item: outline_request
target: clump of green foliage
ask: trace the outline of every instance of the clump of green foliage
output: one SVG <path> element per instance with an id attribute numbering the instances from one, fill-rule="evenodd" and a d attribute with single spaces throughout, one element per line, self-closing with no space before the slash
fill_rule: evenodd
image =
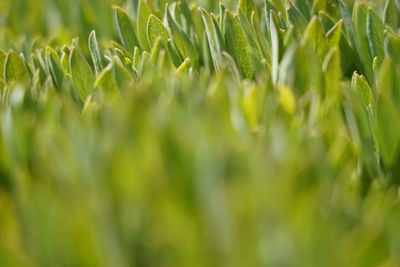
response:
<path id="1" fill-rule="evenodd" d="M 239 0 L 235 9 L 231 3 L 154 0 L 112 1 L 46 1 L 46 15 L 43 1 L 19 0 L 1 5 L 0 64 L 0 266 L 400 266 L 400 241 L 398 192 L 400 181 L 400 26 L 399 1 L 389 0 L 385 3 L 335 0 Z"/>

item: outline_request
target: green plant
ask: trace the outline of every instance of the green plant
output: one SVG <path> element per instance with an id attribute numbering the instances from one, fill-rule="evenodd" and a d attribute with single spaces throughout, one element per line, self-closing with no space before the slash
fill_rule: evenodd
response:
<path id="1" fill-rule="evenodd" d="M 263 1 L 239 0 L 236 9 L 232 9 L 235 3 L 217 4 L 212 1 L 135 0 L 131 1 L 48 1 L 49 10 L 33 8 L 33 1 L 22 0 L 0 6 L 3 13 L 0 57 L 0 266 L 400 266 L 400 244 L 398 192 L 400 181 L 400 69 L 399 2 L 392 0 L 382 3 L 364 1 L 320 0 L 294 1 L 267 0 Z M 19 12 L 28 16 L 16 19 Z"/>

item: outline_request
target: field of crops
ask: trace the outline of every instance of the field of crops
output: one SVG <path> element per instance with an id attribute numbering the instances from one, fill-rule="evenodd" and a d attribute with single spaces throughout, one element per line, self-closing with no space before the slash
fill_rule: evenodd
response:
<path id="1" fill-rule="evenodd" d="M 333 266 L 392 267 L 400 266 L 400 0 L 362 0 L 226 0 L 219 3 L 213 0 L 0 0 L 0 267 L 40 266 L 49 267 L 136 266 L 141 267 L 220 266 L 246 267 Z"/>

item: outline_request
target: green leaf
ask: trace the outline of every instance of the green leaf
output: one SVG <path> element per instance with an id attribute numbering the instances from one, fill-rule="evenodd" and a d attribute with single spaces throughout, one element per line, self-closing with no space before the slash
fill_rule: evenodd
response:
<path id="1" fill-rule="evenodd" d="M 115 7 L 114 9 L 115 13 L 115 17 L 117 29 L 118 34 L 121 41 L 124 46 L 128 51 L 132 55 L 136 46 L 140 47 L 139 44 L 138 40 L 130 19 L 129 17 L 124 10 L 119 7 Z"/>
<path id="2" fill-rule="evenodd" d="M 59 92 L 61 92 L 63 88 L 63 84 L 65 79 L 66 73 L 65 75 L 64 69 L 61 63 L 61 61 L 58 55 L 55 50 L 50 47 L 49 46 L 46 50 L 46 60 L 50 74 L 51 77 L 56 90 Z"/>
<path id="3" fill-rule="evenodd" d="M 295 6 L 290 3 L 289 2 L 289 6 L 286 11 L 289 22 L 290 23 L 294 26 L 295 35 L 297 39 L 300 39 L 305 30 L 307 26 L 307 21 L 304 16 Z"/>
<path id="4" fill-rule="evenodd" d="M 139 5 L 139 0 L 133 0 L 132 2 L 132 6 L 133 16 L 134 20 L 137 20 Z"/>
<path id="5" fill-rule="evenodd" d="M 41 84 L 39 85 L 43 85 L 46 81 L 48 77 L 48 71 L 43 66 L 40 61 L 36 53 L 32 53 L 34 54 L 31 54 L 32 72 L 36 74 L 37 74 L 37 82 Z M 2 69 L 0 65 L 0 73 L 1 71 L 3 75 L 1 76 L 0 77 L 4 77 L 4 60 L 2 64 L 3 66 L 3 68 Z M 1 60 L 1 54 L 0 56 L 0 62 Z M 4 78 L 0 78 L 0 82 L 2 79 Z M 33 79 L 36 80 L 36 77 Z M 1 66 L 1 61 L 0 64 Z"/>
<path id="6" fill-rule="evenodd" d="M 69 62 L 70 48 L 68 46 L 64 46 L 62 49 L 61 59 L 61 63 L 63 67 L 64 72 L 67 73 L 69 72 Z"/>
<path id="7" fill-rule="evenodd" d="M 274 18 L 273 20 L 273 15 L 274 11 L 272 9 L 270 12 L 270 18 L 268 24 L 270 25 L 271 53 L 271 63 L 272 67 L 271 70 L 271 74 L 274 85 L 276 85 L 278 80 L 279 72 L 279 67 L 280 51 L 283 47 L 282 46 L 282 41 L 279 34 L 279 28 L 275 22 Z"/>
<path id="8" fill-rule="evenodd" d="M 246 15 L 248 19 L 250 19 L 252 12 L 256 12 L 256 8 L 254 3 L 253 0 L 239 0 L 239 9 L 243 11 Z"/>
<path id="9" fill-rule="evenodd" d="M 264 58 L 270 61 L 270 57 L 269 44 L 269 40 L 268 36 L 270 36 L 268 34 L 266 39 L 265 35 L 260 27 L 264 27 L 263 23 L 262 23 L 254 16 L 252 16 L 251 21 L 252 29 L 253 27 L 254 31 L 255 37 L 259 44 L 261 50 L 262 58 Z"/>
<path id="10" fill-rule="evenodd" d="M 250 129 L 251 129 L 253 133 L 258 131 L 259 121 L 259 110 L 258 105 L 259 107 L 260 92 L 261 90 L 254 84 L 250 83 L 247 85 L 245 85 L 243 94 L 242 99 L 242 106 L 245 117 Z"/>
<path id="11" fill-rule="evenodd" d="M 392 30 L 393 31 L 397 31 L 399 24 L 399 11 L 394 1 L 395 0 L 387 0 L 384 10 L 384 23 L 389 26 Z"/>
<path id="12" fill-rule="evenodd" d="M 136 47 L 134 52 L 132 64 L 134 70 L 138 73 L 139 71 L 140 65 L 142 54 L 142 53 L 138 47 Z"/>
<path id="13" fill-rule="evenodd" d="M 148 52 L 144 51 L 142 54 L 140 65 L 139 72 L 140 76 L 141 75 L 146 72 L 152 69 L 153 69 L 153 65 L 151 61 L 151 56 Z"/>
<path id="14" fill-rule="evenodd" d="M 370 46 L 367 29 L 367 17 L 368 9 L 366 5 L 362 3 L 356 2 L 354 9 L 354 17 L 356 33 L 357 38 L 356 41 L 356 46 L 359 58 L 362 64 L 363 69 L 368 80 L 373 80 L 373 73 L 372 68 L 373 58 L 371 53 Z"/>
<path id="15" fill-rule="evenodd" d="M 294 96 L 293 92 L 290 88 L 285 85 L 281 84 L 278 85 L 279 98 L 279 102 L 282 107 L 288 114 L 293 115 L 295 114 L 297 105 L 295 96 Z"/>
<path id="16" fill-rule="evenodd" d="M 8 54 L 4 52 L 4 51 L 0 49 L 0 80 L 4 80 L 4 67 L 7 55 Z"/>
<path id="17" fill-rule="evenodd" d="M 325 30 L 325 31 L 329 31 L 335 25 L 335 21 L 329 14 L 324 11 L 320 11 L 319 13 L 319 17 L 320 21 L 323 26 Z"/>
<path id="18" fill-rule="evenodd" d="M 400 103 L 400 93 L 399 88 L 400 84 L 399 73 L 399 69 L 394 62 L 397 62 L 387 57 L 382 63 L 378 75 L 377 84 L 378 94 L 385 94 L 389 95 L 394 99 L 395 103 Z"/>
<path id="19" fill-rule="evenodd" d="M 331 101 L 336 102 L 341 94 L 341 81 L 342 77 L 341 62 L 341 57 L 339 49 L 337 47 L 333 47 L 328 53 L 324 61 L 322 69 L 324 74 L 324 78 L 326 94 L 327 98 Z"/>
<path id="20" fill-rule="evenodd" d="M 391 166 L 399 163 L 395 161 L 398 153 L 400 140 L 400 122 L 398 114 L 398 110 L 389 95 L 383 93 L 379 98 L 377 105 L 376 127 L 377 138 L 379 146 L 383 161 L 386 166 Z"/>
<path id="21" fill-rule="evenodd" d="M 81 100 L 85 102 L 87 97 L 92 93 L 95 81 L 95 76 L 92 69 L 90 65 L 80 51 L 75 45 L 70 53 L 69 62 L 70 72 L 73 84 L 75 87 Z"/>
<path id="22" fill-rule="evenodd" d="M 131 88 L 134 83 L 133 75 L 128 70 L 117 56 L 112 57 L 112 66 L 118 89 L 122 90 L 124 89 Z M 143 55 L 141 59 L 143 61 L 143 56 L 148 53 L 143 51 Z"/>
<path id="23" fill-rule="evenodd" d="M 388 32 L 387 32 L 385 40 L 385 51 L 386 55 L 396 62 L 400 62 L 400 37 L 395 34 Z"/>
<path id="24" fill-rule="evenodd" d="M 299 96 L 306 94 L 309 90 L 313 89 L 320 90 L 321 88 L 321 72 L 320 63 L 316 55 L 313 51 L 302 45 L 293 44 L 286 52 L 283 57 L 280 65 L 279 76 L 279 83 L 283 84 L 292 89 Z"/>
<path id="25" fill-rule="evenodd" d="M 326 9 L 328 4 L 326 0 L 314 0 L 312 6 L 312 13 L 315 14 L 320 14 L 318 13 Z"/>
<path id="26" fill-rule="evenodd" d="M 280 0 L 267 0 L 265 1 L 269 2 L 271 8 L 278 14 L 285 14 L 285 2 Z"/>
<path id="27" fill-rule="evenodd" d="M 216 41 L 216 46 L 219 51 L 222 51 L 226 49 L 225 41 L 224 40 L 222 31 L 217 21 L 217 19 L 213 14 L 211 17 L 213 31 L 215 35 Z"/>
<path id="28" fill-rule="evenodd" d="M 182 64 L 177 68 L 176 73 L 180 74 L 188 72 L 190 67 L 190 59 L 188 58 L 186 58 Z"/>
<path id="29" fill-rule="evenodd" d="M 131 55 L 123 46 L 116 42 L 112 41 L 109 43 L 111 44 L 111 48 L 116 52 L 118 51 L 119 54 L 124 57 L 130 57 Z M 137 47 L 138 46 L 135 46 L 135 50 Z"/>
<path id="30" fill-rule="evenodd" d="M 95 87 L 101 90 L 109 97 L 116 97 L 121 89 L 131 86 L 130 82 L 133 82 L 132 76 L 131 76 L 117 56 L 114 56 L 111 61 L 103 70 L 98 77 L 95 83 Z"/>
<path id="31" fill-rule="evenodd" d="M 313 0 L 294 0 L 295 5 L 301 12 L 306 18 L 308 20 L 310 17 L 310 13 L 312 5 Z"/>
<path id="32" fill-rule="evenodd" d="M 341 0 L 338 1 L 344 23 L 346 34 L 350 42 L 351 47 L 357 49 L 357 41 L 356 33 L 352 19 L 349 11 L 345 3 Z"/>
<path id="33" fill-rule="evenodd" d="M 374 99 L 372 90 L 364 76 L 360 75 L 355 72 L 352 79 L 352 87 L 355 92 L 356 92 L 358 96 L 360 96 L 366 108 L 373 105 Z"/>
<path id="34" fill-rule="evenodd" d="M 318 18 L 319 17 L 314 16 L 311 20 L 304 34 L 304 36 L 303 43 L 308 45 L 312 48 L 313 48 L 321 62 L 322 62 L 325 57 L 327 50 L 328 45 L 327 43 L 326 34 Z"/>
<path id="35" fill-rule="evenodd" d="M 9 51 L 5 60 L 4 67 L 4 81 L 7 83 L 16 82 L 14 83 L 19 83 L 25 85 L 29 84 L 31 79 L 30 80 L 30 75 L 23 59 L 15 52 L 11 50 L 12 51 Z"/>
<path id="36" fill-rule="evenodd" d="M 167 43 L 167 48 L 168 54 L 172 63 L 173 63 L 175 67 L 179 67 L 179 66 L 182 62 L 182 61 L 171 40 L 170 38 Z"/>
<path id="37" fill-rule="evenodd" d="M 219 28 L 217 24 L 205 9 L 199 8 L 199 11 L 201 14 L 205 28 L 207 39 L 215 69 L 216 69 L 217 73 L 221 73 L 222 63 L 222 48 L 223 42 L 221 34 L 219 31 Z"/>
<path id="38" fill-rule="evenodd" d="M 238 68 L 237 64 L 235 62 L 234 58 L 228 53 L 224 51 L 223 54 L 222 52 L 224 62 L 228 68 L 228 69 L 236 80 L 239 81 L 241 78 L 241 74 L 239 69 Z"/>
<path id="39" fill-rule="evenodd" d="M 99 75 L 96 81 L 95 86 L 97 88 L 99 88 L 105 92 L 112 93 L 114 93 L 118 91 L 118 86 L 114 73 L 114 64 L 110 63 Z"/>
<path id="40" fill-rule="evenodd" d="M 250 55 L 250 46 L 247 37 L 242 28 L 238 20 L 237 16 L 233 16 L 228 10 L 227 15 L 227 19 L 225 32 L 225 36 L 227 51 L 233 56 L 237 63 L 243 77 L 251 79 L 254 75 L 254 67 Z"/>
<path id="41" fill-rule="evenodd" d="M 341 40 L 342 34 L 342 30 L 343 22 L 344 22 L 341 18 L 333 27 L 333 28 L 328 31 L 327 35 L 326 35 L 329 41 L 329 45 L 330 47 L 334 47 L 338 46 Z"/>
<path id="42" fill-rule="evenodd" d="M 185 21 L 185 25 L 189 34 L 189 35 L 194 34 L 195 34 L 195 14 L 199 14 L 196 12 L 197 10 L 198 9 L 193 7 L 193 14 L 191 11 L 187 3 L 187 0 L 181 0 L 179 3 L 181 9 L 182 15 L 183 16 Z"/>
<path id="43" fill-rule="evenodd" d="M 377 57 L 380 63 L 384 58 L 384 35 L 385 27 L 383 23 L 377 14 L 370 9 L 368 10 L 367 21 L 367 31 L 368 37 L 371 53 L 373 58 Z"/>
<path id="44" fill-rule="evenodd" d="M 155 64 L 158 61 L 160 52 L 163 47 L 163 42 L 161 41 L 161 37 L 156 37 L 158 38 L 154 41 L 154 45 L 152 46 L 151 55 L 151 59 Z"/>
<path id="45" fill-rule="evenodd" d="M 181 34 L 182 32 L 180 28 L 172 15 L 171 16 L 170 10 L 170 6 L 167 6 L 165 11 L 164 18 L 163 20 L 169 32 L 172 37 L 172 39 L 176 46 L 179 52 L 180 50 L 184 51 L 184 41 L 182 38 Z"/>
<path id="46" fill-rule="evenodd" d="M 188 22 L 192 25 L 189 28 L 189 35 L 195 44 L 196 43 L 201 43 L 204 38 L 203 37 L 205 33 L 205 31 L 203 21 L 201 15 L 199 11 L 199 7 L 197 7 L 194 5 L 192 5 L 189 10 L 190 14 L 191 14 L 190 19 L 187 20 L 193 22 Z M 184 15 L 186 12 L 184 7 L 184 9 Z M 217 21 L 218 22 L 219 21 L 219 17 L 218 16 Z M 185 7 L 188 4 L 184 4 Z"/>
<path id="47" fill-rule="evenodd" d="M 246 35 L 249 43 L 249 46 L 253 48 L 257 53 L 260 58 L 264 57 L 264 53 L 261 47 L 261 45 L 257 37 L 256 32 L 253 26 L 249 20 L 241 10 L 239 10 L 237 17 L 241 27 Z"/>
<path id="48" fill-rule="evenodd" d="M 267 28 L 268 26 L 268 31 L 270 27 L 271 11 L 277 12 L 275 7 L 271 1 L 269 0 L 264 0 L 264 11 L 266 19 L 265 20 Z"/>
<path id="49" fill-rule="evenodd" d="M 137 18 L 137 25 L 136 23 L 137 28 L 136 28 L 138 36 L 137 36 L 139 40 L 141 47 L 146 51 L 150 51 L 151 47 L 151 42 L 149 46 L 149 39 L 147 34 L 148 30 L 148 26 L 149 18 L 151 14 L 151 10 L 146 0 L 139 0 L 139 4 Z"/>
<path id="50" fill-rule="evenodd" d="M 154 45 L 156 40 L 160 37 L 162 41 L 165 46 L 167 43 L 169 38 L 169 34 L 167 30 L 161 21 L 156 16 L 152 15 L 151 14 L 148 20 L 147 31 L 148 42 L 150 45 L 152 49 Z"/>
<path id="51" fill-rule="evenodd" d="M 95 31 L 92 31 L 90 35 L 89 34 L 89 39 L 88 43 L 91 56 L 95 69 L 96 75 L 99 75 L 103 68 L 104 68 L 103 61 L 101 54 L 101 50 L 97 40 Z"/>
<path id="52" fill-rule="evenodd" d="M 165 15 L 168 27 L 169 28 L 172 39 L 177 49 L 177 50 L 182 58 L 190 58 L 193 64 L 193 65 L 197 65 L 198 59 L 199 59 L 199 55 L 198 51 L 193 44 L 189 38 L 186 33 L 181 30 L 178 25 L 174 19 L 171 15 L 168 9 L 166 9 L 166 13 Z"/>

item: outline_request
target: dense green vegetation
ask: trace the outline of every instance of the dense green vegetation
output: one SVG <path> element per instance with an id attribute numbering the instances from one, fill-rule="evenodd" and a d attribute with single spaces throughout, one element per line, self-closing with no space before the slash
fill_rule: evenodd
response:
<path id="1" fill-rule="evenodd" d="M 400 207 L 398 201 L 400 178 L 400 13 L 400 1 L 282 0 L 253 0 L 227 1 L 220 4 L 213 1 L 123 0 L 16 0 L 0 2 L 0 179 L 0 266 L 383 266 L 400 266 Z"/>

